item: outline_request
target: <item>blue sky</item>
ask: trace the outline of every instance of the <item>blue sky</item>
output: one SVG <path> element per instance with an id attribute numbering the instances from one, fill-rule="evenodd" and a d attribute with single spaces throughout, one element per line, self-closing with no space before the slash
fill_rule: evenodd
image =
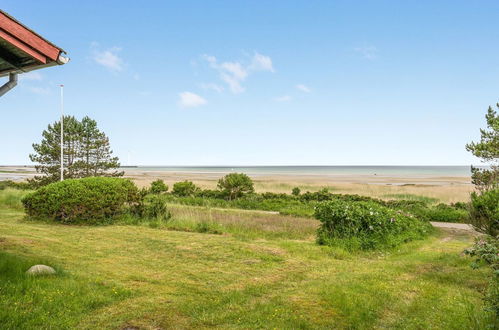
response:
<path id="1" fill-rule="evenodd" d="M 1 8 L 67 51 L 71 62 L 65 66 L 45 69 L 24 76 L 18 87 L 0 99 L 1 141 L 0 164 L 28 164 L 32 143 L 40 140 L 42 130 L 59 116 L 59 83 L 65 84 L 66 112 L 79 117 L 87 115 L 95 119 L 110 138 L 113 150 L 123 162 L 142 165 L 465 165 L 479 162 L 465 151 L 464 144 L 478 137 L 487 107 L 499 101 L 499 29 L 497 25 L 498 1 L 147 1 L 50 1 L 50 5 L 40 1 L 3 0 Z"/>

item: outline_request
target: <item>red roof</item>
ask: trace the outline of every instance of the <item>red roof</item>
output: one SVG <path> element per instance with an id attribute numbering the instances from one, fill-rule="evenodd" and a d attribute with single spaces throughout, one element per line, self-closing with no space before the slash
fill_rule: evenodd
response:
<path id="1" fill-rule="evenodd" d="M 21 73 L 52 65 L 64 64 L 69 60 L 61 55 L 66 52 L 45 39 L 3 11 L 0 11 L 0 76 L 4 76 L 13 72 Z"/>

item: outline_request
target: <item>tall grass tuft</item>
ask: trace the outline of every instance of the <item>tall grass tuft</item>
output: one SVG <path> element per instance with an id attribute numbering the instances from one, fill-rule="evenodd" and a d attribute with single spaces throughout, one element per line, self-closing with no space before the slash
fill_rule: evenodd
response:
<path id="1" fill-rule="evenodd" d="M 23 204 L 22 206 L 21 199 L 30 191 L 23 190 L 19 190 L 10 188 L 6 188 L 6 189 L 0 191 L 0 208 L 5 208 L 17 210 L 22 210 L 23 208 Z"/>
<path id="2" fill-rule="evenodd" d="M 383 198 L 395 199 L 400 200 L 419 201 L 423 202 L 428 205 L 437 203 L 439 200 L 436 198 L 429 197 L 421 195 L 398 193 L 400 194 L 387 194 L 383 195 Z"/>

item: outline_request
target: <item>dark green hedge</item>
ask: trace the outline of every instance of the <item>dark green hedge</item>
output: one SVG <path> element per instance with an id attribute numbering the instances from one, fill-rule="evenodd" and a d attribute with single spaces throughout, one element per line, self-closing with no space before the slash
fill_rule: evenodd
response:
<path id="1" fill-rule="evenodd" d="M 140 201 L 140 196 L 137 188 L 134 183 L 126 179 L 102 177 L 91 177 L 80 179 L 70 179 L 60 182 L 53 183 L 40 188 L 24 197 L 22 201 L 26 212 L 28 216 L 38 218 L 52 220 L 63 223 L 102 223 L 109 222 L 115 217 L 125 212 L 128 206 L 136 204 Z"/>

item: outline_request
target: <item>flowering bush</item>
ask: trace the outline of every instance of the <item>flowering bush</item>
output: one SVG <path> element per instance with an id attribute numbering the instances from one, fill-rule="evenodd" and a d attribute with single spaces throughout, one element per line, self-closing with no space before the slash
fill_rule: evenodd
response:
<path id="1" fill-rule="evenodd" d="M 482 265 L 486 264 L 491 266 L 494 270 L 499 272 L 499 239 L 492 237 L 489 236 L 477 238 L 473 247 L 464 251 L 464 253 L 470 256 L 475 257 L 475 261 L 472 265 L 473 268 L 477 268 Z"/>
<path id="2" fill-rule="evenodd" d="M 340 245 L 347 249 L 352 250 L 360 249 L 365 250 L 396 246 L 404 242 L 425 237 L 431 230 L 431 225 L 426 221 L 417 218 L 400 210 L 393 210 L 374 202 L 333 200 L 320 203 L 315 208 L 315 217 L 322 222 L 318 230 L 317 241 L 320 244 L 333 245 Z"/>
<path id="3" fill-rule="evenodd" d="M 465 254 L 475 258 L 475 260 L 472 264 L 472 268 L 477 268 L 483 265 L 489 265 L 493 271 L 492 275 L 485 299 L 487 303 L 487 310 L 493 312 L 496 318 L 499 318 L 499 241 L 496 237 L 487 236 L 486 238 L 482 237 L 477 239 L 473 247 L 464 251 Z"/>

